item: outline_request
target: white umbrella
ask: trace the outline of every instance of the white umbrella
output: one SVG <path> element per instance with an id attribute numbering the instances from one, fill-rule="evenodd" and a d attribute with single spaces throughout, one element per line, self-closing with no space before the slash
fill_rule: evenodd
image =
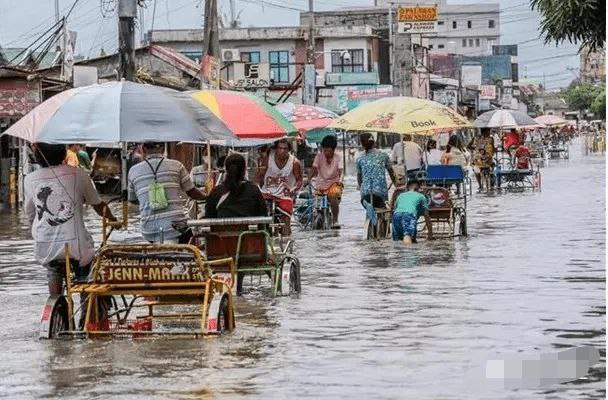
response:
<path id="1" fill-rule="evenodd" d="M 124 81 L 120 81 L 75 88 L 59 93 L 42 103 L 10 127 L 5 134 L 20 138 L 30 142 L 39 142 L 61 144 L 79 143 L 96 144 L 127 142 L 159 142 L 198 141 L 218 139 L 224 140 L 235 138 L 230 129 L 208 109 L 183 96 L 178 96 L 179 92 L 167 88 Z"/>
<path id="2" fill-rule="evenodd" d="M 474 126 L 480 128 L 521 128 L 544 127 L 544 125 L 539 123 L 526 114 L 519 111 L 507 109 L 499 109 L 486 112 L 480 115 L 474 122 Z"/>

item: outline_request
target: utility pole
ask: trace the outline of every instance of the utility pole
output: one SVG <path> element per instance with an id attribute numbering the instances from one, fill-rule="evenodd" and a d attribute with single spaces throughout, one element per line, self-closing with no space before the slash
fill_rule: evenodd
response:
<path id="1" fill-rule="evenodd" d="M 118 27 L 119 41 L 119 77 L 129 81 L 133 81 L 135 76 L 135 19 L 137 15 L 137 0 L 119 0 L 118 5 L 118 9 L 119 23 Z"/>
<path id="2" fill-rule="evenodd" d="M 59 22 L 60 17 L 59 16 L 59 0 L 55 0 L 54 4 L 55 6 L 55 21 L 58 22 Z"/>
<path id="3" fill-rule="evenodd" d="M 205 0 L 203 36 L 203 45 L 201 61 L 201 89 L 219 89 L 219 80 L 213 83 L 210 79 L 210 75 L 219 75 L 220 68 L 219 61 L 220 56 L 219 43 L 219 32 L 217 8 L 217 0 Z M 208 71 L 212 70 L 216 71 L 213 74 Z"/>
<path id="4" fill-rule="evenodd" d="M 388 1 L 388 27 L 389 49 L 389 73 L 390 83 L 394 85 L 394 50 L 393 46 L 394 42 L 393 23 L 392 8 L 392 2 Z"/>
<path id="5" fill-rule="evenodd" d="M 203 47 L 203 56 L 207 55 L 219 58 L 219 33 L 217 7 L 217 0 L 206 0 L 205 5 Z"/>
<path id="6" fill-rule="evenodd" d="M 303 76 L 302 83 L 302 98 L 303 104 L 314 105 L 316 101 L 316 83 L 315 52 L 316 48 L 315 43 L 314 22 L 314 0 L 308 0 L 309 23 L 308 30 L 307 57 L 307 62 L 302 71 Z"/>
<path id="7" fill-rule="evenodd" d="M 310 64 L 314 64 L 315 58 L 315 44 L 314 25 L 315 21 L 314 20 L 314 0 L 308 0 L 309 21 L 308 44 L 308 51 L 307 62 Z"/>
<path id="8" fill-rule="evenodd" d="M 230 0 L 230 28 L 237 28 L 236 13 L 235 8 L 236 10 L 235 0 Z"/>
<path id="9" fill-rule="evenodd" d="M 411 34 L 404 34 L 396 33 L 394 41 L 394 55 L 393 55 L 395 62 L 393 75 L 396 77 L 393 83 L 393 90 L 395 95 L 400 96 L 412 96 L 412 74 L 413 64 L 412 45 Z"/>

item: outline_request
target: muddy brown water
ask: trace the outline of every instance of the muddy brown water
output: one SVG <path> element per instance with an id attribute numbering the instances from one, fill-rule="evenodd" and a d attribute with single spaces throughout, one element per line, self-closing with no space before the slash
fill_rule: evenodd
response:
<path id="1" fill-rule="evenodd" d="M 33 261 L 27 221 L 21 214 L 4 211 L 0 216 L 0 397 L 8 399 L 34 398 L 93 399 L 341 398 L 392 399 L 580 399 L 605 398 L 605 159 L 600 156 L 582 156 L 577 142 L 573 143 L 569 161 L 555 161 L 542 170 L 544 187 L 542 193 L 508 193 L 496 195 L 473 195 L 468 209 L 470 238 L 424 242 L 407 249 L 392 241 L 372 242 L 362 241 L 363 212 L 357 201 L 354 178 L 349 178 L 343 202 L 342 230 L 327 232 L 295 232 L 296 250 L 301 260 L 303 292 L 299 298 L 270 298 L 256 289 L 236 301 L 237 329 L 231 334 L 211 339 L 93 340 L 38 341 L 37 337 L 38 319 L 47 295 L 44 271 Z M 601 350 L 601 359 L 584 379 L 536 389 L 486 389 L 465 380 L 467 373 L 489 354 L 547 353 L 589 344 Z M 98 232 L 98 221 L 90 215 L 90 225 Z"/>

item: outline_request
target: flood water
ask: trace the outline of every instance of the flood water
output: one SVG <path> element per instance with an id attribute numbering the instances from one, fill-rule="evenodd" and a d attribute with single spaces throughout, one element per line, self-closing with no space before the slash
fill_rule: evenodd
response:
<path id="1" fill-rule="evenodd" d="M 543 192 L 535 193 L 474 194 L 468 208 L 469 238 L 423 242 L 406 249 L 399 243 L 362 241 L 363 211 L 357 200 L 354 177 L 349 178 L 343 201 L 340 232 L 295 232 L 296 250 L 302 264 L 302 295 L 298 298 L 271 298 L 258 291 L 247 294 L 236 301 L 236 331 L 223 337 L 203 339 L 75 340 L 41 341 L 37 339 L 38 320 L 47 295 L 44 270 L 33 262 L 27 222 L 20 214 L 0 213 L 0 397 L 10 399 L 33 398 L 209 399 L 226 398 L 277 399 L 300 398 L 433 399 L 580 399 L 605 398 L 605 159 L 600 156 L 583 156 L 577 141 L 571 147 L 571 160 L 551 162 L 543 172 Z M 491 355 L 552 353 L 584 344 L 600 348 L 601 360 L 585 379 L 534 389 L 483 388 L 466 380 L 469 371 Z"/>

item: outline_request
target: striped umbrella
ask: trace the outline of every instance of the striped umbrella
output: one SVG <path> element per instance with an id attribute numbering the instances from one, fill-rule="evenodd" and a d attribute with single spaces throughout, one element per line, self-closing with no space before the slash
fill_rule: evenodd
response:
<path id="1" fill-rule="evenodd" d="M 542 115 L 534 119 L 537 123 L 547 126 L 559 126 L 568 124 L 568 121 L 558 116 L 554 115 Z"/>
<path id="2" fill-rule="evenodd" d="M 304 134 L 304 133 L 312 130 L 324 128 L 332 122 L 338 115 L 331 111 L 321 107 L 302 104 L 297 105 L 292 103 L 283 103 L 275 105 L 275 108 L 290 122 L 297 128 L 300 133 Z"/>
<path id="3" fill-rule="evenodd" d="M 544 125 L 540 124 L 536 121 L 526 114 L 519 111 L 507 109 L 499 109 L 486 112 L 480 115 L 474 122 L 474 126 L 478 128 L 524 128 L 543 127 Z"/>
<path id="4" fill-rule="evenodd" d="M 40 142 L 60 144 L 83 143 L 95 145 L 107 143 L 132 142 L 193 142 L 234 138 L 229 128 L 210 111 L 178 96 L 178 92 L 171 89 L 125 81 L 120 81 L 75 88 L 59 93 L 42 103 L 10 127 L 5 133 L 32 142 Z"/>
<path id="5" fill-rule="evenodd" d="M 240 139 L 266 139 L 279 138 L 289 135 L 297 135 L 297 129 L 279 112 L 261 98 L 253 94 L 242 92 L 219 90 L 202 90 L 186 93 L 194 100 L 201 105 L 210 110 Z"/>

